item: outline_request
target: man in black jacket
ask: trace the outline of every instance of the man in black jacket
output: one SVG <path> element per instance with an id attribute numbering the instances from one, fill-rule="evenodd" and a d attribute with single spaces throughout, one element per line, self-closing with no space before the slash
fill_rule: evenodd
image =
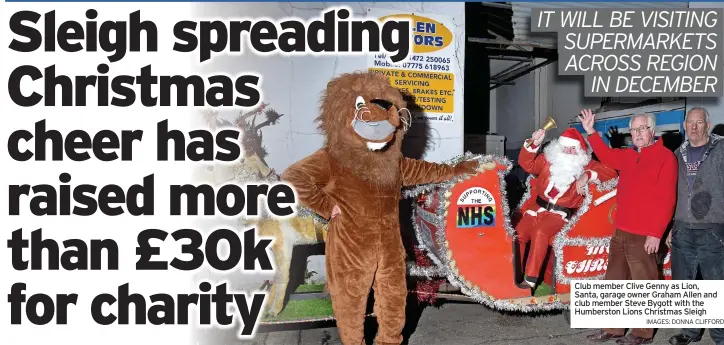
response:
<path id="1" fill-rule="evenodd" d="M 708 131 L 711 126 L 709 115 L 706 109 L 699 107 L 688 110 L 684 125 L 688 139 L 674 152 L 679 162 L 677 203 L 674 219 L 674 226 L 667 239 L 667 243 L 671 248 L 672 280 L 695 280 L 699 270 L 704 280 L 724 280 L 724 179 L 720 176 L 724 168 L 724 148 L 721 137 Z M 669 342 L 673 345 L 683 345 L 699 341 L 702 337 L 702 329 L 683 328 L 680 333 L 670 338 Z M 717 345 L 724 345 L 724 328 L 710 328 L 711 337 Z"/>

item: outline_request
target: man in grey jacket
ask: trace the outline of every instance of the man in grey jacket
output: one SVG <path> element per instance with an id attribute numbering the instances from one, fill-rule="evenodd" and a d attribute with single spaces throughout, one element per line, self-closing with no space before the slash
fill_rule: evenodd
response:
<path id="1" fill-rule="evenodd" d="M 690 109 L 687 113 L 684 126 L 688 139 L 675 152 L 679 164 L 677 204 L 674 219 L 674 226 L 667 239 L 667 243 L 672 249 L 671 259 L 672 265 L 672 280 L 695 280 L 699 270 L 704 280 L 724 280 L 724 173 L 724 145 L 721 141 L 722 137 L 708 132 L 711 127 L 709 113 L 705 108 L 697 107 Z M 683 345 L 699 341 L 702 337 L 703 329 L 683 328 L 680 333 L 671 337 L 669 343 L 673 345 Z M 724 345 L 724 328 L 710 328 L 710 336 L 717 345 Z"/>

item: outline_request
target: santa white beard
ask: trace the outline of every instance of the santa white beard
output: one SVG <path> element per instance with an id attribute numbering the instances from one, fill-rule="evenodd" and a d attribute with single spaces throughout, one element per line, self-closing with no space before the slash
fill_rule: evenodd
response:
<path id="1" fill-rule="evenodd" d="M 583 174 L 585 166 L 590 162 L 591 156 L 577 148 L 577 154 L 568 154 L 563 152 L 563 147 L 556 138 L 547 146 L 544 152 L 546 160 L 550 163 L 550 180 L 556 189 L 561 190 L 568 189 L 570 185 L 574 182 Z"/>

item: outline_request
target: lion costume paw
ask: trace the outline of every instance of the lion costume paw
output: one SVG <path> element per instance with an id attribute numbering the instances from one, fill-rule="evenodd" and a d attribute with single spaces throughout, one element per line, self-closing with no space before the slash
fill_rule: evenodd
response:
<path id="1" fill-rule="evenodd" d="M 454 170 L 454 171 L 456 175 L 468 174 L 473 174 L 477 172 L 480 166 L 479 162 L 474 160 L 470 160 L 472 161 L 464 161 L 459 163 L 455 165 Z"/>

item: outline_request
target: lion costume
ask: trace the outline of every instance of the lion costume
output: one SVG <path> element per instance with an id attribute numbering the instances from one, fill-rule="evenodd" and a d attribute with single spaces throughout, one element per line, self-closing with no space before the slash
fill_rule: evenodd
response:
<path id="1" fill-rule="evenodd" d="M 364 343 L 363 327 L 368 295 L 371 287 L 375 292 L 375 311 L 379 325 L 376 344 L 401 344 L 407 296 L 405 254 L 399 224 L 399 203 L 402 186 L 440 182 L 451 179 L 457 175 L 474 173 L 479 165 L 476 161 L 462 162 L 455 166 L 427 162 L 403 157 L 400 147 L 410 118 L 400 116 L 401 110 L 406 110 L 406 103 L 401 93 L 393 87 L 385 76 L 370 71 L 342 75 L 329 82 L 322 98 L 321 113 L 317 120 L 326 138 L 324 146 L 314 153 L 289 167 L 282 175 L 282 180 L 290 182 L 295 189 L 301 203 L 330 221 L 326 246 L 326 268 L 333 309 L 342 342 L 346 345 L 359 345 Z M 332 219 L 334 206 L 341 212 Z"/>

